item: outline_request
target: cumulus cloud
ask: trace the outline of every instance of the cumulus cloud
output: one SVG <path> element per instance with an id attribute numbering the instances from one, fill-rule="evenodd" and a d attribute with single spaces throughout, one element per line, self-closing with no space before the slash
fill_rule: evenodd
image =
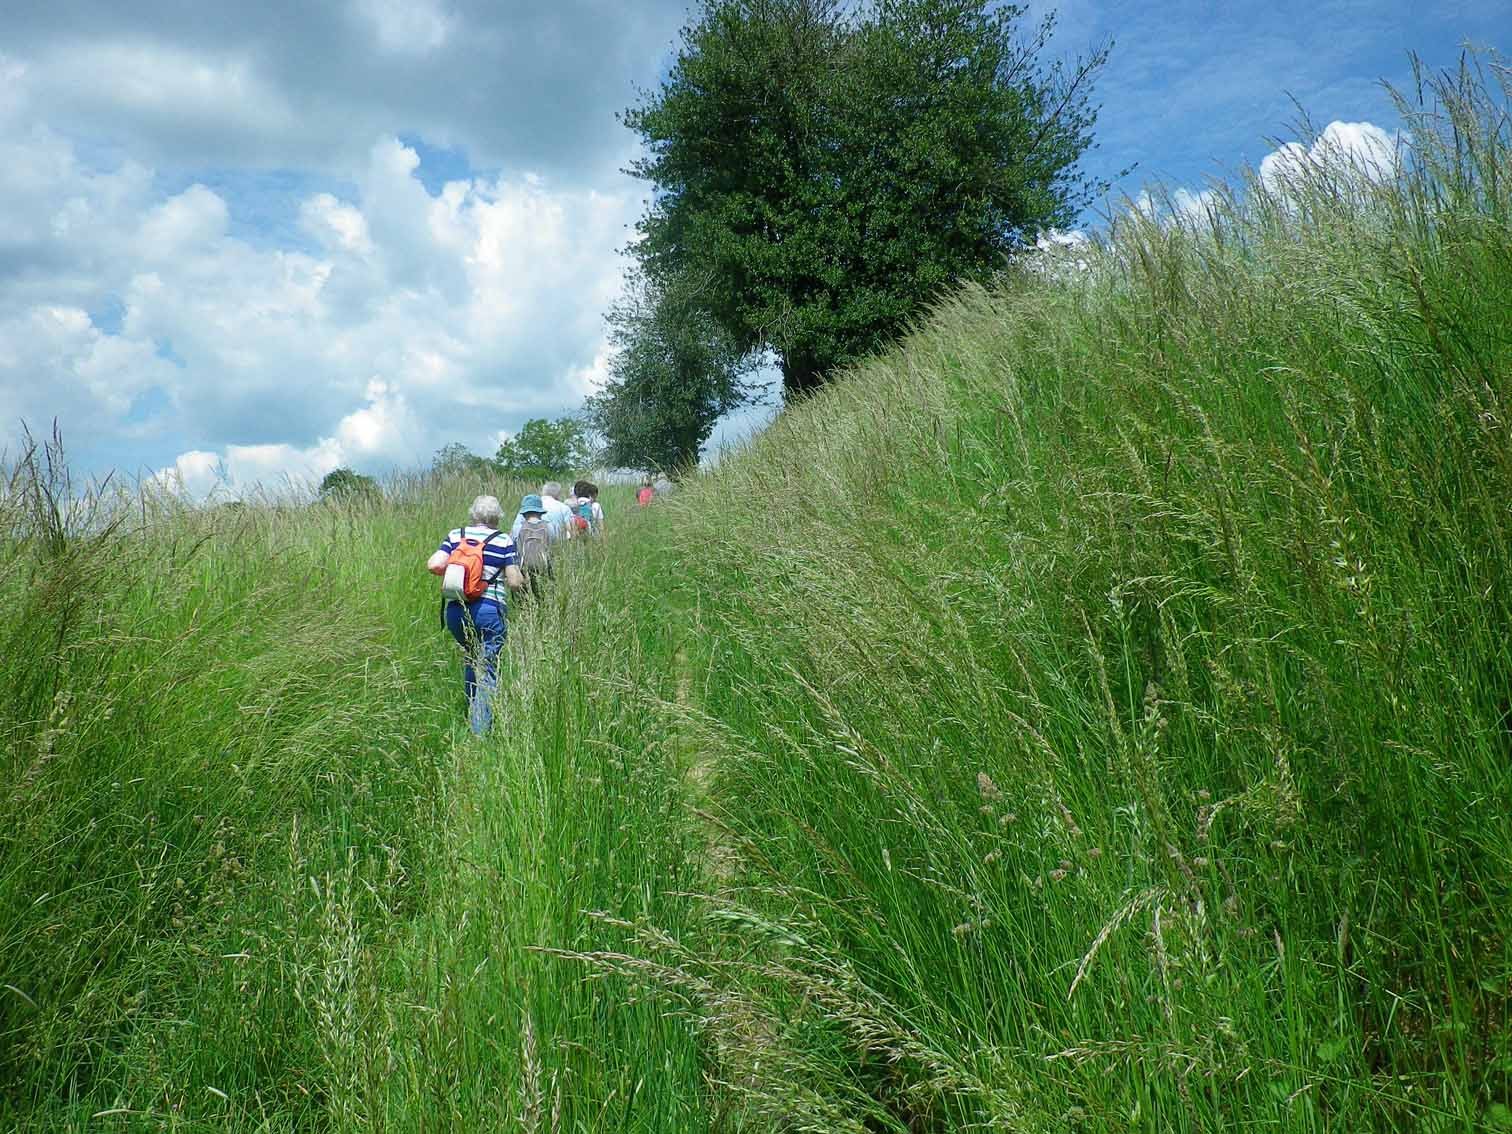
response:
<path id="1" fill-rule="evenodd" d="M 323 246 L 330 250 L 365 255 L 374 250 L 365 215 L 356 208 L 342 202 L 329 193 L 318 193 L 303 202 L 300 209 L 301 226 Z"/>
<path id="2" fill-rule="evenodd" d="M 342 417 L 331 434 L 303 447 L 288 443 L 228 444 L 223 451 L 192 450 L 179 454 L 172 464 L 154 473 L 155 482 L 187 496 L 202 499 L 219 494 L 238 496 L 255 489 L 287 487 L 302 492 L 314 487 L 325 474 L 340 466 L 374 467 L 374 463 L 397 463 L 410 456 L 409 445 L 424 425 L 416 419 L 402 390 L 376 379 L 368 383 L 363 406 Z"/>
<path id="3" fill-rule="evenodd" d="M 1087 234 L 1080 229 L 1060 230 L 1052 228 L 1040 233 L 1036 238 L 1033 248 L 1023 256 L 1022 263 L 1031 271 L 1053 278 L 1071 278 L 1087 271 L 1090 266 L 1089 254 L 1091 241 Z"/>
<path id="4" fill-rule="evenodd" d="M 266 475 L 318 476 L 341 463 L 376 469 L 424 462 L 444 442 L 486 445 L 502 427 L 577 404 L 606 366 L 600 314 L 621 285 L 615 251 L 641 204 L 637 189 L 624 182 L 617 192 L 560 186 L 539 175 L 457 179 L 433 196 L 419 181 L 417 153 L 390 136 L 374 141 L 348 195 L 313 192 L 297 206 L 297 225 L 307 247 L 258 246 L 234 232 L 232 203 L 202 183 L 162 197 L 151 171 L 130 163 L 103 173 L 86 165 L 70 143 L 45 129 L 0 139 L 4 178 L 21 207 L 6 213 L 0 254 L 24 269 L 0 277 L 0 411 L 11 421 L 61 419 L 68 435 L 98 463 L 149 460 L 154 447 L 175 436 L 190 442 L 172 468 L 176 482 L 203 490 L 207 482 L 241 484 Z M 216 458 L 213 479 L 203 453 Z"/>
<path id="5" fill-rule="evenodd" d="M 360 21 L 367 24 L 384 50 L 395 53 L 422 55 L 430 53 L 443 45 L 451 32 L 452 18 L 440 5 L 426 0 L 356 0 L 352 10 Z"/>
<path id="6" fill-rule="evenodd" d="M 1219 202 L 1217 193 L 1211 189 L 1197 190 L 1182 187 L 1175 190 L 1170 196 L 1170 209 L 1173 216 L 1189 227 L 1210 224 L 1213 213 Z"/>
<path id="7" fill-rule="evenodd" d="M 217 454 L 199 450 L 192 450 L 178 455 L 173 464 L 156 471 L 146 482 L 169 492 L 197 500 L 207 499 L 226 486 L 227 476 L 222 458 Z"/>
<path id="8" fill-rule="evenodd" d="M 193 5 L 192 16 L 179 0 L 135 0 L 130 4 L 85 0 L 74 4 L 11 3 L 5 10 L 5 52 L 25 65 L 32 104 L 44 108 L 52 126 L 68 136 L 99 139 L 155 168 L 192 168 L 206 164 L 281 169 L 318 169 L 343 177 L 377 135 L 406 134 L 465 149 L 480 168 L 539 169 L 557 177 L 598 176 L 623 147 L 624 133 L 612 115 L 632 100 L 635 84 L 649 81 L 686 12 L 683 0 L 639 0 L 633 5 L 584 0 L 502 4 L 495 0 L 344 0 L 339 4 L 282 0 Z"/>
<path id="9" fill-rule="evenodd" d="M 575 406 L 606 368 L 601 313 L 619 289 L 621 248 L 642 206 L 642 186 L 621 175 L 632 141 L 613 115 L 655 71 L 685 12 L 681 0 L 615 6 L 592 0 L 506 5 L 490 0 L 356 0 L 199 5 L 188 20 L 177 0 L 120 4 L 83 0 L 81 5 L 20 4 L 7 8 L 0 68 L 0 453 L 14 440 L 16 422 L 61 422 L 76 463 L 89 471 L 158 469 L 158 479 L 201 492 L 267 475 L 321 475 L 335 464 L 414 465 L 451 440 L 485 450 L 529 416 L 555 415 Z"/>
<path id="10" fill-rule="evenodd" d="M 1407 138 L 1368 122 L 1333 121 L 1309 145 L 1294 141 L 1284 142 L 1261 159 L 1255 172 L 1259 185 L 1274 198 L 1285 201 L 1305 185 L 1326 177 L 1336 188 L 1363 187 L 1387 181 L 1396 175 Z M 1126 213 L 1160 224 L 1199 228 L 1211 225 L 1222 200 L 1216 189 L 1193 189 L 1185 186 L 1153 192 L 1144 189 L 1124 204 Z"/>
<path id="11" fill-rule="evenodd" d="M 1258 172 L 1261 183 L 1272 192 L 1285 194 L 1309 178 L 1319 173 L 1367 182 L 1384 182 L 1395 176 L 1404 139 L 1371 123 L 1333 121 L 1307 146 L 1295 141 L 1285 143 L 1261 160 Z"/>

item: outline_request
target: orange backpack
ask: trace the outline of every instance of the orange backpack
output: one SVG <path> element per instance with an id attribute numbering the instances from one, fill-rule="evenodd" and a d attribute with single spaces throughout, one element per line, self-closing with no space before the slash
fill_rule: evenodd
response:
<path id="1" fill-rule="evenodd" d="M 481 540 L 467 535 L 465 525 L 461 530 L 461 537 L 448 557 L 442 583 L 443 598 L 453 601 L 473 602 L 483 597 L 488 585 L 484 572 L 485 564 L 484 555 L 487 544 L 499 535 L 499 531 L 493 531 Z"/>

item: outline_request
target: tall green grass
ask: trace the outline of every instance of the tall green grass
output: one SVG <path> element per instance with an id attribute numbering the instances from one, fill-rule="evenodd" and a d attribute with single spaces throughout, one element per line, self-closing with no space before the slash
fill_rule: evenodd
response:
<path id="1" fill-rule="evenodd" d="M 697 1080 L 689 1045 L 659 1037 L 669 1025 L 652 1009 L 607 1011 L 602 992 L 530 949 L 610 943 L 621 931 L 589 920 L 584 908 L 639 910 L 640 880 L 675 876 L 681 827 L 648 819 L 679 801 L 645 760 L 636 793 L 603 793 L 626 775 L 569 752 L 615 720 L 597 710 L 606 690 L 545 653 L 546 608 L 516 617 L 509 725 L 481 744 L 465 732 L 456 648 L 437 624 L 435 582 L 420 566 L 478 490 L 518 499 L 520 486 L 400 481 L 378 496 L 331 505 L 272 500 L 194 509 L 146 484 L 130 492 L 72 485 L 56 438 L 13 461 L 0 500 L 0 720 L 11 818 L 0 837 L 0 1125 L 7 1129 L 357 1130 L 596 1125 L 582 1114 L 648 1115 L 640 1129 L 659 1129 L 668 1103 L 643 1085 L 645 1048 L 595 1048 L 604 1037 L 650 1028 L 657 1065 Z M 678 925 L 654 902 L 645 911 Z"/>
<path id="2" fill-rule="evenodd" d="M 701 925 L 672 941 L 646 930 L 634 962 L 584 957 L 588 970 L 619 972 L 692 998 L 717 1082 L 744 1105 L 748 1129 L 881 1130 L 1472 1129 L 1510 1122 L 1512 912 L 1512 522 L 1512 337 L 1512 207 L 1506 71 L 1424 76 L 1401 169 L 1383 181 L 1331 161 L 1299 165 L 1285 181 L 1217 195 L 1204 218 L 1124 214 L 1083 271 L 1039 272 L 949 299 L 897 352 L 862 365 L 665 506 L 669 543 L 640 602 L 678 612 L 691 674 L 681 742 L 702 767 L 711 872 Z"/>
<path id="3" fill-rule="evenodd" d="M 35 1129 L 841 1131 L 1471 1130 L 1508 1126 L 1512 1067 L 1512 652 L 1508 652 L 1512 246 L 1506 71 L 1424 76 L 1402 169 L 1383 182 L 1326 162 L 1214 196 L 1205 216 L 1124 214 L 1080 270 L 1037 270 L 947 299 L 908 341 L 784 414 L 748 449 L 643 512 L 610 497 L 611 539 L 573 548 L 546 600 L 513 610 L 498 730 L 481 741 L 464 732 L 456 653 L 436 624 L 434 582 L 419 565 L 480 486 L 419 481 L 343 506 L 185 510 L 149 493 L 81 517 L 43 454 L 22 462 L 0 502 L 0 711 L 12 821 L 0 834 L 0 1126 Z"/>
<path id="4" fill-rule="evenodd" d="M 419 900 L 454 720 L 421 605 L 408 604 L 420 585 L 405 510 L 259 504 L 197 511 L 145 486 L 135 493 L 73 491 L 54 446 L 22 456 L 3 499 L 0 713 L 11 819 L 0 838 L 0 898 L 4 996 L 0 1003 L 0 1108 L 15 1124 L 54 1130 L 111 1111 L 119 1124 L 152 1119 L 208 1129 L 278 1117 L 296 1126 L 328 1107 L 330 1067 L 342 1060 L 337 966 L 381 945 L 392 923 Z M 367 904 L 367 911 L 359 931 L 350 907 Z"/>

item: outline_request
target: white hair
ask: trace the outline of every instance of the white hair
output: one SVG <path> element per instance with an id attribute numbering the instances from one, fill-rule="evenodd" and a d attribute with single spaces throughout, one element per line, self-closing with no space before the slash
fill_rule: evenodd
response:
<path id="1" fill-rule="evenodd" d="M 497 497 L 490 495 L 480 495 L 473 500 L 470 511 L 470 522 L 497 528 L 500 521 L 502 508 Z"/>
<path id="2" fill-rule="evenodd" d="M 541 495 L 560 499 L 562 495 L 562 486 L 560 482 L 550 481 L 543 484 L 540 491 Z"/>

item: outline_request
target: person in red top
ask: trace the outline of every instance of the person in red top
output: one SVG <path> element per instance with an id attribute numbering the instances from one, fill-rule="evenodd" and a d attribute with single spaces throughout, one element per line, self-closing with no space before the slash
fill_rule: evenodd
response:
<path id="1" fill-rule="evenodd" d="M 643 481 L 642 485 L 637 493 L 637 501 L 640 506 L 645 506 L 650 504 L 654 498 L 656 492 L 651 479 L 648 475 Z"/>

